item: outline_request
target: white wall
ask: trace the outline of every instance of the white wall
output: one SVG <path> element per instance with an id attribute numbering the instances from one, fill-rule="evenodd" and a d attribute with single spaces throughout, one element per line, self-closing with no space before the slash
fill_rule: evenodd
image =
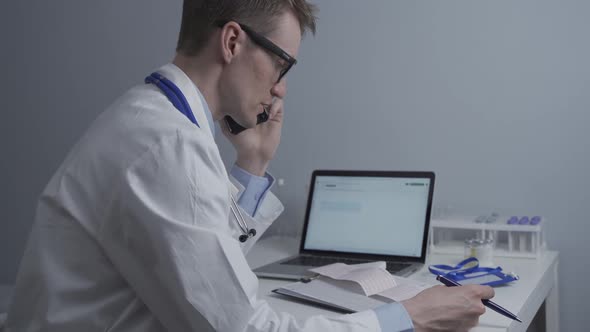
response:
<path id="1" fill-rule="evenodd" d="M 130 1 L 105 0 L 91 2 L 70 0 L 50 1 L 24 0 L 20 1 L 4 1 L 0 7 L 3 37 L 0 45 L 2 82 L 1 90 L 0 173 L 2 198 L 0 212 L 0 283 L 14 281 L 18 266 L 33 219 L 37 198 L 71 147 L 96 116 L 132 85 L 141 84 L 146 75 L 172 58 L 180 25 L 181 1 L 136 0 Z"/>
<path id="2" fill-rule="evenodd" d="M 435 199 L 439 206 L 452 205 L 456 213 L 540 214 L 546 216 L 549 246 L 560 252 L 561 331 L 583 331 L 590 323 L 585 299 L 590 293 L 584 282 L 590 271 L 584 258 L 588 249 L 586 212 L 589 160 L 586 150 L 590 79 L 588 32 L 590 25 L 587 19 L 590 3 L 584 0 L 406 1 L 338 1 L 318 0 L 321 9 L 318 37 L 305 39 L 298 64 L 289 75 L 289 93 L 283 141 L 271 171 L 286 180 L 286 186 L 278 190 L 288 209 L 274 230 L 295 233 L 302 223 L 308 177 L 315 168 L 433 170 L 438 174 Z M 146 74 L 171 58 L 179 26 L 181 1 L 106 0 L 97 2 L 20 0 L 4 2 L 0 8 L 2 15 L 0 62 L 5 79 L 1 80 L 0 181 L 1 204 L 0 215 L 0 283 L 13 281 L 33 217 L 36 198 L 69 149 L 95 116 L 130 86 L 141 82 Z M 224 154 L 231 160 L 227 143 L 221 140 Z"/>

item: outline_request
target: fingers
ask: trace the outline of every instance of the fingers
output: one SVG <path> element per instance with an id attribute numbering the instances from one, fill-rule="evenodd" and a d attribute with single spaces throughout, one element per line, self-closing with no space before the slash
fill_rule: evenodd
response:
<path id="1" fill-rule="evenodd" d="M 492 298 L 495 294 L 494 289 L 488 286 L 472 285 L 461 286 L 467 290 L 469 295 L 473 297 L 473 302 L 472 308 L 474 312 L 478 317 L 482 315 L 486 312 L 486 308 L 480 299 L 488 299 Z"/>
<path id="2" fill-rule="evenodd" d="M 495 292 L 493 288 L 489 286 L 482 286 L 484 292 L 482 295 L 482 299 L 490 299 L 494 297 L 495 296 Z"/>
<path id="3" fill-rule="evenodd" d="M 478 301 L 478 303 L 475 303 L 474 307 L 474 311 L 478 317 L 482 315 L 486 312 L 486 308 L 485 307 L 481 301 Z"/>
<path id="4" fill-rule="evenodd" d="M 282 119 L 283 105 L 283 100 L 280 98 L 274 98 L 274 99 L 269 111 L 269 119 L 272 120 L 278 120 Z"/>
<path id="5" fill-rule="evenodd" d="M 469 285 L 457 287 L 449 287 L 438 285 L 425 290 L 414 297 L 401 302 L 412 319 L 417 330 L 428 330 L 460 332 L 466 331 L 478 325 L 479 317 L 487 311 L 481 300 L 485 297 L 489 297 L 493 296 L 493 291 L 490 287 L 477 285 Z"/>
<path id="6" fill-rule="evenodd" d="M 489 286 L 473 285 L 467 285 L 463 287 L 470 287 L 472 292 L 474 292 L 474 296 L 476 296 L 480 298 L 481 299 L 490 299 L 494 297 L 495 293 L 494 289 L 493 288 Z"/>

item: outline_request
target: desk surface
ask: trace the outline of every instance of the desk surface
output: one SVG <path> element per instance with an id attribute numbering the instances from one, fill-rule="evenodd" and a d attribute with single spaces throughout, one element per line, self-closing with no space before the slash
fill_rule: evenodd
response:
<path id="1" fill-rule="evenodd" d="M 519 275 L 520 280 L 511 284 L 495 288 L 496 295 L 494 301 L 515 313 L 523 320 L 523 324 L 510 320 L 488 309 L 480 319 L 480 325 L 471 331 L 525 331 L 544 301 L 557 283 L 557 273 L 558 253 L 551 251 L 547 251 L 538 259 L 515 258 L 495 257 L 494 263 L 502 267 L 504 271 L 513 272 Z M 265 299 L 278 311 L 291 312 L 299 321 L 316 314 L 331 315 L 339 315 L 339 313 L 318 307 L 306 305 L 288 300 L 271 292 L 274 289 L 289 283 L 289 281 L 261 278 L 258 296 Z M 298 250 L 298 241 L 293 238 L 287 238 L 271 237 L 260 241 L 251 251 L 247 257 L 249 263 L 252 268 L 295 254 Z M 410 276 L 415 279 L 436 284 L 434 277 L 427 269 L 427 265 L 432 263 L 441 264 L 456 264 L 461 258 L 456 256 L 434 254 L 428 256 L 426 265 L 423 269 Z"/>

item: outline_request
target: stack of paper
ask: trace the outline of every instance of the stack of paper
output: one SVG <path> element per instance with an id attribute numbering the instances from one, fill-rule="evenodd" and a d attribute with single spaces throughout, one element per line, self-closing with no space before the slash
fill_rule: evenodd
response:
<path id="1" fill-rule="evenodd" d="M 349 281 L 349 289 L 354 291 L 356 287 L 364 296 L 370 296 L 394 287 L 397 285 L 395 280 L 391 274 L 385 270 L 385 262 L 373 262 L 363 264 L 349 265 L 341 263 L 336 263 L 317 268 L 310 269 L 310 271 L 335 280 L 340 280 Z"/>
<path id="2" fill-rule="evenodd" d="M 414 296 L 431 285 L 419 282 L 411 279 L 395 276 L 386 271 L 384 262 L 349 265 L 337 263 L 309 270 L 320 276 L 307 283 L 301 282 L 294 283 L 278 289 L 273 292 L 314 302 L 348 312 L 356 312 L 374 308 L 383 304 L 395 301 L 402 301 Z"/>

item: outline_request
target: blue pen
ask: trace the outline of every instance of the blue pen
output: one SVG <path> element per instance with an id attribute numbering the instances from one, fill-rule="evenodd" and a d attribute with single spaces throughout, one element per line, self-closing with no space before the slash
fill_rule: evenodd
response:
<path id="1" fill-rule="evenodd" d="M 519 322 L 522 322 L 516 315 L 492 301 L 487 299 L 482 299 L 483 304 L 487 307 L 506 317 L 510 318 Z M 437 275 L 436 279 L 445 285 L 449 287 L 458 286 L 462 285 L 442 275 Z"/>

